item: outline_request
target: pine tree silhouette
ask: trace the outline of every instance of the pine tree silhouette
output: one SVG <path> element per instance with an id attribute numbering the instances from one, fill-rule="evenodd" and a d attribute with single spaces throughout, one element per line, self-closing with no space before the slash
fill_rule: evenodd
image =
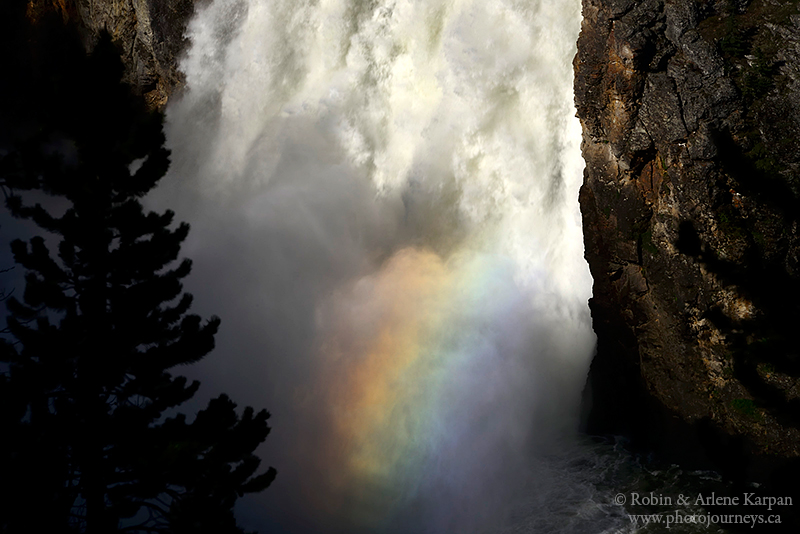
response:
<path id="1" fill-rule="evenodd" d="M 142 100 L 120 81 L 123 70 L 117 50 L 106 35 L 87 57 L 76 34 L 59 20 L 46 19 L 27 26 L 18 1 L 3 6 L 2 38 L 6 64 L 20 83 L 3 89 L 2 135 L 0 139 L 0 182 L 11 214 L 36 223 L 42 235 L 12 242 L 13 259 L 25 273 L 24 293 L 5 299 L 9 314 L 0 353 L 4 371 L 0 377 L 1 493 L 0 531 L 7 532 L 239 532 L 232 511 L 237 497 L 267 488 L 277 474 L 273 467 L 258 475 L 260 460 L 253 453 L 269 434 L 268 413 L 247 407 L 239 417 L 234 403 L 225 395 L 215 399 L 189 423 L 175 408 L 195 395 L 200 384 L 170 373 L 176 366 L 195 363 L 212 351 L 220 320 L 189 314 L 192 298 L 183 292 L 181 281 L 190 273 L 191 261 L 178 261 L 181 245 L 190 230 L 187 224 L 174 224 L 171 210 L 161 214 L 145 211 L 139 201 L 167 171 L 169 164 L 160 114 L 146 111 Z"/>

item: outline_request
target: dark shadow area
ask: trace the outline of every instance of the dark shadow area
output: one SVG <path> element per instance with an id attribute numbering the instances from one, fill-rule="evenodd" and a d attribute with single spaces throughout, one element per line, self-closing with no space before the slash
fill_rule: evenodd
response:
<path id="1" fill-rule="evenodd" d="M 0 5 L 0 59 L 5 78 L 0 87 L 0 185 L 8 214 L 37 228 L 36 237 L 14 240 L 0 256 L 24 273 L 24 283 L 1 295 L 6 319 L 0 337 L 0 498 L 0 532 L 83 532 L 101 534 L 119 532 L 221 533 L 242 534 L 232 513 L 238 497 L 266 489 L 277 475 L 273 468 L 263 469 L 254 451 L 269 435 L 268 412 L 247 407 L 241 410 L 225 393 L 210 401 L 206 408 L 188 416 L 177 409 L 195 395 L 200 384 L 173 373 L 182 366 L 197 363 L 213 350 L 220 319 L 191 314 L 192 296 L 183 292 L 183 280 L 191 271 L 191 261 L 180 257 L 180 248 L 189 231 L 188 224 L 173 222 L 174 213 L 145 211 L 139 200 L 157 185 L 169 166 L 161 113 L 149 111 L 142 97 L 121 81 L 124 70 L 119 51 L 106 33 L 87 55 L 77 30 L 55 13 L 32 16 L 29 3 L 12 0 Z"/>
<path id="2" fill-rule="evenodd" d="M 750 196 L 767 205 L 776 208 L 789 221 L 796 221 L 800 216 L 800 201 L 787 180 L 777 175 L 776 169 L 779 165 L 766 151 L 758 150 L 758 142 L 750 143 L 755 145 L 748 151 L 744 151 L 737 143 L 729 131 L 719 131 L 714 136 L 714 142 L 717 147 L 722 168 L 727 175 L 734 179 L 737 184 L 737 188 L 743 195 Z"/>
<path id="3" fill-rule="evenodd" d="M 755 249 L 748 252 L 753 261 L 740 264 L 722 260 L 707 246 L 700 243 L 700 239 L 691 222 L 685 221 L 681 225 L 681 239 L 675 244 L 682 253 L 692 256 L 702 263 L 728 286 L 735 286 L 742 295 L 753 303 L 760 313 L 751 320 L 734 321 L 723 313 L 720 308 L 712 308 L 706 316 L 732 341 L 733 350 L 731 356 L 734 363 L 734 375 L 751 393 L 760 407 L 767 410 L 783 424 L 800 428 L 800 399 L 787 399 L 785 392 L 766 382 L 759 372 L 759 365 L 766 364 L 772 372 L 783 373 L 794 378 L 800 377 L 800 360 L 798 353 L 796 334 L 800 318 L 800 308 L 797 303 L 800 296 L 800 283 L 796 277 L 790 275 L 780 263 L 765 261 Z"/>
<path id="4" fill-rule="evenodd" d="M 700 237 L 690 220 L 681 223 L 677 249 L 700 262 L 727 286 L 733 287 L 760 311 L 756 316 L 747 320 L 734 320 L 717 307 L 708 311 L 706 316 L 728 339 L 731 350 L 729 355 L 733 368 L 733 376 L 746 388 L 752 399 L 734 399 L 731 406 L 743 415 L 756 421 L 762 417 L 760 409 L 772 416 L 783 426 L 800 428 L 800 400 L 788 390 L 779 386 L 787 382 L 772 377 L 786 377 L 791 384 L 800 376 L 800 360 L 797 342 L 797 326 L 800 322 L 800 279 L 788 272 L 781 256 L 771 260 L 764 255 L 761 247 L 751 239 L 743 262 L 733 262 L 722 259 Z M 723 473 L 731 474 L 741 482 L 742 490 L 753 491 L 743 484 L 749 480 L 760 480 L 764 485 L 758 494 L 771 495 L 799 496 L 796 481 L 800 473 L 800 459 L 761 456 L 757 457 L 749 453 L 749 446 L 742 440 L 733 445 L 731 438 L 715 430 L 710 422 L 699 434 L 706 437 L 705 449 L 716 451 L 715 463 L 724 466 Z M 795 221 L 798 215 L 794 198 L 782 186 L 769 181 L 760 197 L 785 211 L 788 221 Z M 793 528 L 797 528 L 800 518 L 795 509 L 783 510 Z"/>

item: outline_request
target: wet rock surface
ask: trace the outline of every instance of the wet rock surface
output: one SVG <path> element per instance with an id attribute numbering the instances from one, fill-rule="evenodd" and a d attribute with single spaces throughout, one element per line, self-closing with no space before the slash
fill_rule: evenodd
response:
<path id="1" fill-rule="evenodd" d="M 800 406 L 797 401 L 800 371 L 793 335 L 798 318 L 798 177 L 800 102 L 800 17 L 797 2 L 747 2 L 667 0 L 583 0 L 584 19 L 574 66 L 576 104 L 583 127 L 583 154 L 587 165 L 580 195 L 586 254 L 595 282 L 591 307 L 599 344 L 586 391 L 589 433 L 624 433 L 649 450 L 753 479 L 774 479 L 800 455 Z"/>

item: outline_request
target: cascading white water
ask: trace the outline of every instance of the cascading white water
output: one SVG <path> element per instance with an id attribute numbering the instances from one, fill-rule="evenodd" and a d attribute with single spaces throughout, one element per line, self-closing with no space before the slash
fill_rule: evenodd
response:
<path id="1" fill-rule="evenodd" d="M 190 287 L 201 309 L 224 317 L 217 352 L 200 369 L 205 382 L 231 392 L 239 401 L 270 408 L 276 419 L 264 457 L 281 472 L 275 486 L 247 507 L 253 521 L 277 521 L 290 531 L 353 531 L 476 532 L 498 527 L 500 503 L 526 492 L 543 491 L 547 480 L 535 457 L 577 426 L 577 408 L 594 341 L 587 304 L 592 284 L 583 255 L 577 194 L 581 179 L 580 130 L 572 103 L 572 63 L 580 20 L 580 0 L 215 0 L 199 9 L 189 28 L 190 48 L 180 66 L 186 75 L 186 92 L 168 108 L 168 140 L 173 152 L 172 181 L 154 202 L 174 207 L 194 228 L 185 251 L 197 265 Z"/>

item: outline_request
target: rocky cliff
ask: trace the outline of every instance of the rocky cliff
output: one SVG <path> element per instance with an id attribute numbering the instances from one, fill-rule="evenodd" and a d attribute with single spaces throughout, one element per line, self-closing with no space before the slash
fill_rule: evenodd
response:
<path id="1" fill-rule="evenodd" d="M 748 478 L 772 478 L 800 455 L 800 360 L 794 338 L 798 325 L 800 182 L 800 45 L 800 5 L 795 1 L 755 0 L 583 0 L 583 22 L 575 64 L 575 99 L 582 126 L 585 179 L 580 195 L 587 258 L 595 281 L 591 308 L 599 345 L 586 390 L 589 432 L 629 434 L 642 447 Z"/>
<path id="2" fill-rule="evenodd" d="M 177 67 L 179 55 L 183 51 L 186 41 L 184 34 L 189 20 L 194 11 L 195 0 L 31 0 L 28 5 L 28 17 L 33 20 L 54 14 L 60 15 L 66 23 L 79 29 L 88 50 L 92 49 L 102 31 L 107 31 L 121 50 L 126 69 L 125 80 L 144 94 L 150 106 L 154 108 L 163 108 L 172 92 L 183 83 L 182 76 Z"/>

